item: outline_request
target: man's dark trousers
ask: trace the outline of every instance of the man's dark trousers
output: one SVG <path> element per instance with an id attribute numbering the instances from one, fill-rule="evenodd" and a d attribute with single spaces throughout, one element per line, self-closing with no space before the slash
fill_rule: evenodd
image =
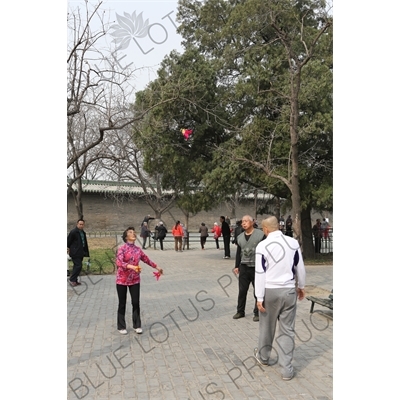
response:
<path id="1" fill-rule="evenodd" d="M 253 286 L 253 291 L 254 289 L 255 267 L 249 267 L 245 264 L 241 264 L 239 268 L 239 288 L 238 301 L 237 312 L 241 314 L 245 315 L 245 311 L 247 295 L 250 284 L 254 285 Z M 258 316 L 259 312 L 257 306 L 257 298 L 253 292 L 255 303 L 253 311 L 254 315 Z"/>
<path id="2" fill-rule="evenodd" d="M 230 236 L 223 236 L 224 245 L 225 257 L 230 257 Z"/>
<path id="3" fill-rule="evenodd" d="M 70 277 L 70 281 L 72 282 L 76 282 L 78 281 L 78 277 L 82 269 L 82 264 L 83 258 L 72 258 L 73 264 L 73 269 L 72 274 Z"/>

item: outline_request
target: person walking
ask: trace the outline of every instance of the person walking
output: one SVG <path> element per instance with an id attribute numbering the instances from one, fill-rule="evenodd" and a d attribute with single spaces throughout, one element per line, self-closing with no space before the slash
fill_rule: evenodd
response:
<path id="1" fill-rule="evenodd" d="M 141 227 L 140 237 L 141 237 L 143 241 L 142 245 L 142 249 L 146 249 L 146 242 L 148 237 L 150 237 L 150 231 L 148 227 L 148 223 L 144 221 Z M 149 241 L 150 245 L 151 244 L 150 242 L 150 238 Z"/>
<path id="2" fill-rule="evenodd" d="M 155 228 L 156 240 L 159 240 L 160 244 L 160 249 L 163 250 L 163 242 L 166 236 L 167 232 L 167 230 L 162 221 L 161 220 Z"/>
<path id="3" fill-rule="evenodd" d="M 223 237 L 224 249 L 224 259 L 229 259 L 230 257 L 230 239 L 231 233 L 229 224 L 226 221 L 224 216 L 220 216 L 221 228 L 221 232 Z"/>
<path id="4" fill-rule="evenodd" d="M 247 295 L 250 284 L 253 284 L 253 291 L 255 287 L 254 278 L 255 280 L 255 267 L 256 247 L 265 237 L 262 231 L 259 229 L 254 228 L 254 222 L 252 217 L 246 214 L 242 219 L 242 226 L 244 230 L 237 238 L 237 248 L 234 273 L 239 276 L 238 280 L 239 286 L 237 306 L 237 312 L 233 317 L 233 319 L 237 319 L 245 317 L 245 312 Z M 253 321 L 259 321 L 259 314 L 257 306 L 257 299 L 254 292 L 254 295 Z"/>
<path id="5" fill-rule="evenodd" d="M 290 214 L 286 220 L 285 225 L 286 223 L 286 229 L 285 234 L 290 237 L 293 237 L 293 221 L 291 216 Z"/>
<path id="6" fill-rule="evenodd" d="M 89 249 L 86 234 L 84 230 L 85 221 L 82 218 L 77 221 L 76 227 L 70 231 L 67 237 L 67 252 L 72 260 L 73 264 L 73 269 L 72 273 L 69 278 L 70 285 L 74 287 L 82 284 L 78 280 L 78 278 L 82 269 L 82 262 L 84 257 L 89 257 Z"/>
<path id="7" fill-rule="evenodd" d="M 221 235 L 221 228 L 216 221 L 215 223 L 214 221 L 214 225 L 212 230 L 211 231 L 213 234 L 214 239 L 216 244 L 216 248 L 219 249 L 219 238 Z"/>
<path id="8" fill-rule="evenodd" d="M 313 227 L 312 230 L 314 238 L 314 243 L 315 253 L 321 253 L 322 232 L 322 229 L 320 219 L 317 219 L 316 222 Z"/>
<path id="9" fill-rule="evenodd" d="M 295 344 L 295 324 L 297 299 L 302 300 L 305 296 L 305 283 L 306 273 L 300 246 L 296 239 L 283 235 L 279 228 L 279 223 L 275 215 L 262 220 L 262 228 L 266 238 L 260 242 L 256 248 L 256 260 L 255 289 L 257 300 L 257 306 L 260 313 L 258 346 L 254 350 L 254 356 L 260 365 L 272 365 L 277 362 L 280 364 L 282 380 L 289 380 L 293 378 L 294 374 L 292 363 Z M 278 357 L 278 361 L 270 359 L 277 325 L 278 329 L 276 340 L 278 346 L 274 350 Z"/>
<path id="10" fill-rule="evenodd" d="M 183 250 L 185 250 L 185 246 L 188 250 L 189 249 L 188 232 L 186 227 L 182 222 L 181 225 L 183 232 Z"/>
<path id="11" fill-rule="evenodd" d="M 206 223 L 202 222 L 199 229 L 200 237 L 200 242 L 202 250 L 205 250 L 204 245 L 205 247 L 206 240 L 209 235 L 208 232 L 208 227 L 204 224 Z"/>
<path id="12" fill-rule="evenodd" d="M 157 264 L 150 260 L 146 254 L 139 247 L 135 245 L 136 237 L 136 233 L 133 227 L 128 227 L 123 233 L 122 238 L 125 244 L 121 245 L 118 249 L 116 257 L 116 264 L 117 268 L 116 279 L 116 286 L 118 298 L 117 323 L 117 328 L 120 334 L 127 334 L 125 315 L 126 311 L 127 292 L 129 291 L 131 299 L 132 309 L 132 322 L 134 331 L 140 335 L 143 331 L 141 326 L 140 307 L 140 278 L 141 268 L 138 263 L 141 261 L 147 264 L 151 267 L 157 269 L 159 275 L 163 275 L 163 269 L 158 267 Z"/>
<path id="13" fill-rule="evenodd" d="M 182 243 L 183 233 L 183 229 L 181 225 L 179 220 L 178 220 L 171 230 L 173 237 L 174 235 L 175 247 L 175 251 L 183 252 L 182 251 Z"/>

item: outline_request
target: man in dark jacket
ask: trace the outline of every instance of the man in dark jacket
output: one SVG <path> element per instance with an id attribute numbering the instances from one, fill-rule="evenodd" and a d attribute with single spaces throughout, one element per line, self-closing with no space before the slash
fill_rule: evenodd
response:
<path id="1" fill-rule="evenodd" d="M 292 237 L 293 237 L 293 233 L 292 226 L 293 222 L 291 216 L 292 215 L 289 215 L 286 221 L 286 235 Z"/>
<path id="2" fill-rule="evenodd" d="M 156 239 L 157 240 L 159 240 L 161 250 L 165 250 L 163 248 L 163 241 L 165 238 L 168 231 L 167 230 L 162 221 L 160 221 L 158 225 L 155 227 Z"/>
<path id="3" fill-rule="evenodd" d="M 78 280 L 79 275 L 82 269 L 82 262 L 84 257 L 89 257 L 89 250 L 87 241 L 86 234 L 83 229 L 85 222 L 83 219 L 79 219 L 75 228 L 70 231 L 67 238 L 67 252 L 71 258 L 73 262 L 73 269 L 72 274 L 69 278 L 71 286 L 76 286 L 82 284 Z"/>
<path id="4" fill-rule="evenodd" d="M 225 254 L 223 258 L 225 259 L 229 259 L 230 257 L 230 239 L 231 233 L 229 224 L 226 221 L 224 216 L 220 216 L 221 228 L 221 232 L 223 237 L 224 247 L 224 252 Z"/>
<path id="5" fill-rule="evenodd" d="M 148 223 L 146 224 L 149 225 L 149 221 L 152 220 L 156 219 L 155 218 L 150 216 L 150 214 L 146 215 L 148 216 L 145 216 L 141 224 L 141 228 L 142 227 L 144 223 Z"/>
<path id="6" fill-rule="evenodd" d="M 242 220 L 240 220 L 236 222 L 236 226 L 234 232 L 234 237 L 233 244 L 237 245 L 237 238 L 244 230 L 242 226 Z"/>

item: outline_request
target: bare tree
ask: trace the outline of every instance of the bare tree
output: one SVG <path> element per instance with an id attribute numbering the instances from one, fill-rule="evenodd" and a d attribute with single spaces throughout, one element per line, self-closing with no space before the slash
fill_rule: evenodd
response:
<path id="1" fill-rule="evenodd" d="M 120 182 L 134 182 L 140 187 L 143 194 L 144 199 L 154 212 L 157 219 L 161 219 L 161 215 L 170 209 L 173 205 L 177 195 L 171 191 L 165 191 L 161 186 L 162 171 L 155 174 L 148 174 L 143 168 L 143 160 L 141 152 L 136 145 L 132 137 L 132 131 L 128 126 L 116 132 L 113 138 L 115 140 L 107 145 L 111 152 L 110 157 L 103 157 L 101 161 L 103 171 L 107 171 L 107 177 L 112 180 Z"/>
<path id="2" fill-rule="evenodd" d="M 108 148 L 104 145 L 105 133 L 109 132 L 110 136 L 142 119 L 150 110 L 133 111 L 135 71 L 131 66 L 121 65 L 116 49 L 102 48 L 102 43 L 110 28 L 110 24 L 106 12 L 101 10 L 102 0 L 92 7 L 87 0 L 83 11 L 79 7 L 68 12 L 68 24 L 67 89 L 67 167 L 69 178 L 68 191 L 74 194 L 78 215 L 82 217 L 83 209 L 81 199 L 82 179 L 90 166 L 94 167 L 94 162 L 104 157 L 109 158 L 114 157 Z M 161 99 L 159 104 L 174 101 L 172 97 Z M 78 192 L 72 191 L 72 184 Z"/>

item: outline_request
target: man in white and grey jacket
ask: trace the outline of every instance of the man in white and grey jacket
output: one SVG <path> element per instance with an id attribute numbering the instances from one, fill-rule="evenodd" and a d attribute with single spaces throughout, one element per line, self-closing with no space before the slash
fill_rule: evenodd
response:
<path id="1" fill-rule="evenodd" d="M 306 296 L 304 291 L 306 274 L 299 242 L 293 238 L 283 235 L 279 228 L 279 221 L 273 216 L 262 221 L 262 228 L 266 238 L 257 245 L 256 252 L 255 281 L 255 294 L 257 298 L 257 306 L 259 310 L 259 331 L 258 348 L 254 348 L 254 356 L 261 365 L 271 365 L 275 363 L 270 359 L 271 353 L 278 355 L 278 362 L 280 366 L 283 380 L 291 380 L 294 374 L 292 363 L 295 341 L 295 324 L 297 297 L 300 301 Z M 278 322 L 277 349 L 273 348 L 276 326 Z"/>

